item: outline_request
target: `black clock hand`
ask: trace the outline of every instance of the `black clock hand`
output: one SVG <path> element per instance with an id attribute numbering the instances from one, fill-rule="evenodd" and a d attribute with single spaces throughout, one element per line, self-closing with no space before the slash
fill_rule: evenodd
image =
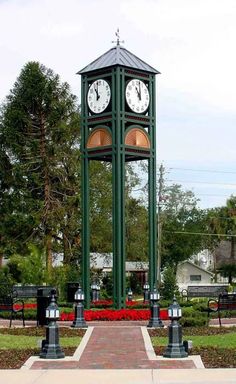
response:
<path id="1" fill-rule="evenodd" d="M 98 82 L 97 84 L 97 88 L 94 88 L 96 93 L 96 100 L 98 101 L 100 97 L 99 93 L 98 92 Z"/>
<path id="2" fill-rule="evenodd" d="M 139 83 L 139 100 L 141 100 L 141 89 L 140 80 Z"/>
<path id="3" fill-rule="evenodd" d="M 140 92 L 136 86 L 135 89 L 136 89 L 139 100 L 141 100 L 141 96 Z"/>

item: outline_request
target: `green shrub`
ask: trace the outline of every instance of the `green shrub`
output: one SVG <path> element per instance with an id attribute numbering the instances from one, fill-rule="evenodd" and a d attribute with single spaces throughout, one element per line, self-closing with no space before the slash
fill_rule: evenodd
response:
<path id="1" fill-rule="evenodd" d="M 17 255 L 10 257 L 8 264 L 9 271 L 16 283 L 41 285 L 44 281 L 45 269 L 45 255 L 43 251 L 42 251 L 31 243 L 28 247 L 28 252 L 25 256 Z"/>
<path id="2" fill-rule="evenodd" d="M 185 317 L 185 316 L 181 318 L 180 323 L 183 327 L 199 327 L 208 325 L 208 318 L 205 316 L 191 317 L 193 316 L 187 317 Z"/>
<path id="3" fill-rule="evenodd" d="M 130 287 L 133 293 L 136 294 L 141 294 L 142 292 L 142 288 L 140 282 L 136 273 L 131 273 L 130 278 L 129 276 L 129 281 L 127 283 L 127 288 L 129 288 Z"/>
<path id="4" fill-rule="evenodd" d="M 194 307 L 196 306 L 191 306 L 193 307 L 186 307 L 182 308 L 182 317 L 180 321 L 181 325 L 185 327 L 189 327 L 192 326 L 194 327 L 199 326 L 204 326 L 208 324 L 208 320 L 207 313 L 202 312 L 199 310 Z"/>
<path id="5" fill-rule="evenodd" d="M 171 266 L 169 266 L 164 270 L 163 275 L 163 283 L 160 289 L 161 296 L 162 296 L 164 300 L 173 300 L 174 295 L 175 296 L 179 296 L 179 293 L 177 284 L 175 271 L 173 267 Z"/>
<path id="6" fill-rule="evenodd" d="M 101 295 L 102 298 L 107 299 L 111 298 L 113 293 L 113 282 L 112 273 L 110 272 L 108 273 L 106 273 L 102 279 Z"/>

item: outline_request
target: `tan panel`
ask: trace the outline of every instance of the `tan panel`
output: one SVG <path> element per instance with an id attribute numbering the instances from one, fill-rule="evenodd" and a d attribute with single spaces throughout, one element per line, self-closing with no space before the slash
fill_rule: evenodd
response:
<path id="1" fill-rule="evenodd" d="M 144 131 L 139 128 L 132 128 L 126 135 L 125 140 L 125 144 L 131 146 L 141 147 L 146 148 L 150 148 L 150 143 L 149 139 L 147 135 Z"/>
<path id="2" fill-rule="evenodd" d="M 110 133 L 104 128 L 98 128 L 91 133 L 88 139 L 87 145 L 87 149 L 88 148 L 100 147 L 110 145 L 112 144 L 112 138 Z"/>

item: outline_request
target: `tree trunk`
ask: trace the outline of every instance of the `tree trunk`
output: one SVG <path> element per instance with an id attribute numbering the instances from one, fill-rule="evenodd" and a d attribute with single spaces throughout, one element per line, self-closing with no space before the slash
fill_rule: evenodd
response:
<path id="1" fill-rule="evenodd" d="M 231 240 L 231 248 L 230 259 L 230 263 L 233 264 L 234 264 L 235 247 L 235 239 L 232 235 Z"/>
<path id="2" fill-rule="evenodd" d="M 70 244 L 69 241 L 66 230 L 64 230 L 63 235 L 63 248 L 64 254 L 63 263 L 67 265 L 68 264 L 70 264 L 71 258 L 72 257 Z"/>
<path id="3" fill-rule="evenodd" d="M 46 131 L 45 120 L 43 115 L 41 112 L 40 119 L 40 154 L 42 162 L 43 169 L 44 191 L 44 204 L 43 221 L 45 229 L 45 237 L 46 259 L 46 264 L 48 275 L 50 276 L 52 268 L 52 233 L 48 223 L 51 210 L 50 193 L 51 195 L 50 186 L 50 181 L 48 169 L 48 161 L 46 149 Z"/>
<path id="4" fill-rule="evenodd" d="M 52 270 L 52 263 L 53 259 L 52 252 L 52 235 L 49 229 L 48 233 L 46 233 L 45 239 L 46 257 L 46 268 L 48 275 L 49 279 L 50 278 Z"/>

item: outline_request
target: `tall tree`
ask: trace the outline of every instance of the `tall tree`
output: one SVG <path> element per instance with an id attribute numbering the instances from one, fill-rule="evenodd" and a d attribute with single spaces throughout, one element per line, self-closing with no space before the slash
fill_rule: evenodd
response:
<path id="1" fill-rule="evenodd" d="M 219 244 L 219 248 L 224 242 L 224 250 L 221 251 L 222 257 L 218 261 L 218 265 L 216 265 L 216 269 L 220 270 L 224 276 L 228 276 L 229 283 L 232 283 L 232 279 L 236 274 L 236 196 L 232 195 L 228 198 L 226 202 L 226 206 L 219 207 L 208 211 L 208 223 L 210 228 L 212 232 L 216 234 L 213 249 Z"/>
<path id="2" fill-rule="evenodd" d="M 164 203 L 163 205 L 160 219 L 162 224 L 162 251 L 162 268 L 167 265 L 172 265 L 176 271 L 178 263 L 187 259 L 204 248 L 204 238 L 200 235 L 205 229 L 205 215 L 204 211 L 198 208 L 198 200 L 191 191 L 183 191 L 181 186 L 175 184 L 169 187 L 164 187 L 163 194 Z"/>
<path id="3" fill-rule="evenodd" d="M 11 165 L 12 180 L 8 187 L 11 197 L 8 209 L 8 219 L 12 224 L 8 232 L 8 237 L 18 250 L 23 251 L 22 245 L 33 239 L 38 242 L 45 248 L 48 272 L 51 268 L 53 248 L 63 237 L 64 245 L 72 242 L 68 237 L 68 228 L 70 224 L 71 211 L 78 210 L 78 199 L 76 195 L 79 176 L 78 160 L 79 154 L 78 144 L 79 140 L 79 116 L 76 103 L 76 98 L 71 93 L 67 83 L 61 83 L 58 75 L 37 62 L 29 62 L 23 68 L 6 101 L 1 114 L 1 138 L 2 148 Z M 73 221 L 73 236 L 78 230 Z"/>

